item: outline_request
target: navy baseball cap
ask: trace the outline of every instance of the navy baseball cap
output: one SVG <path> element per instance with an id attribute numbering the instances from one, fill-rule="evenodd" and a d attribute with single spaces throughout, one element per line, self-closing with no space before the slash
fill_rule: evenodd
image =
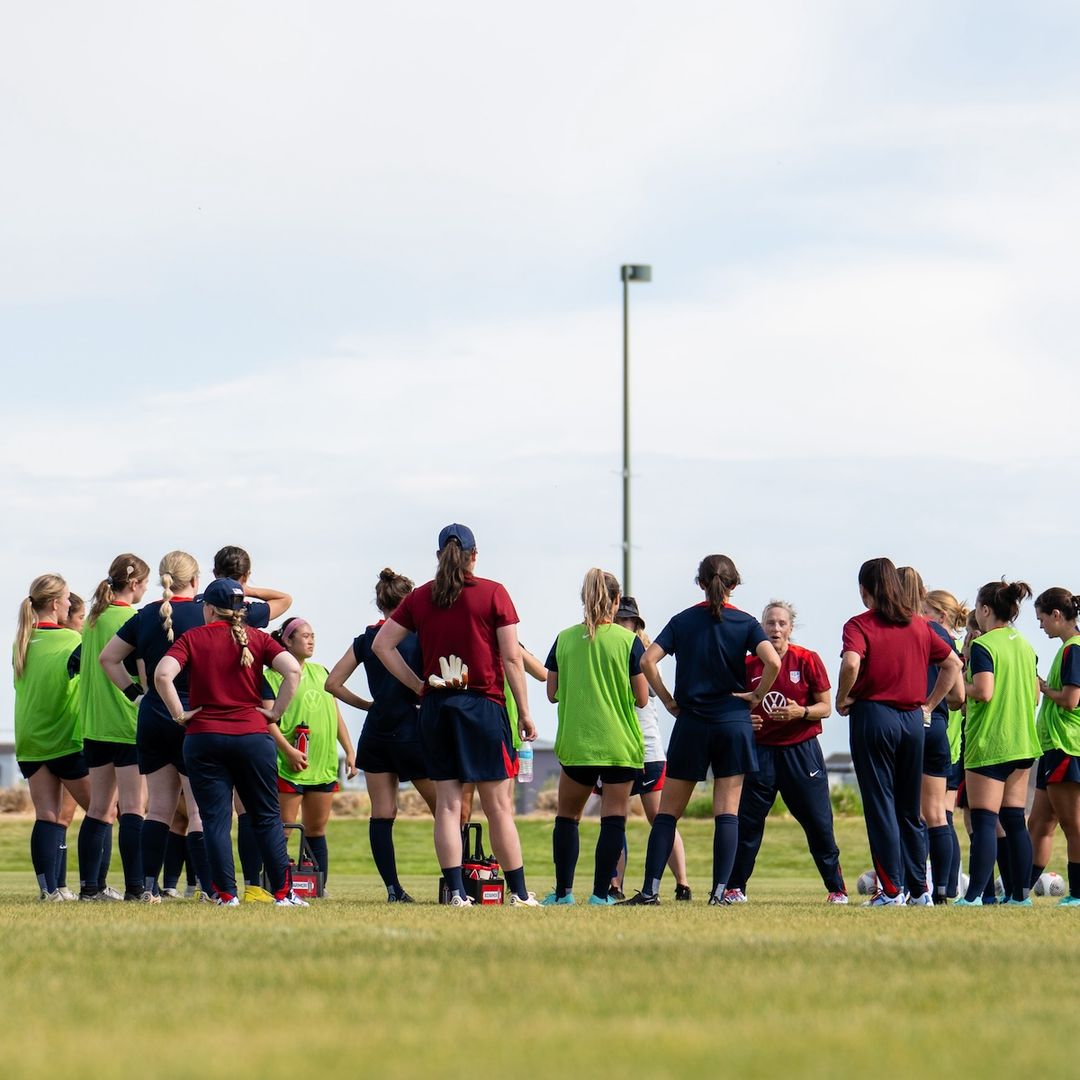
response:
<path id="1" fill-rule="evenodd" d="M 224 578 L 219 578 L 211 581 L 203 592 L 202 599 L 204 603 L 223 610 L 237 611 L 244 605 L 244 590 L 240 583 L 232 579 Z"/>
<path id="2" fill-rule="evenodd" d="M 475 549 L 476 545 L 474 534 L 470 528 L 462 524 L 454 523 L 443 528 L 439 534 L 438 543 L 438 550 L 442 550 L 449 541 L 456 539 L 463 550 L 470 550 Z"/>

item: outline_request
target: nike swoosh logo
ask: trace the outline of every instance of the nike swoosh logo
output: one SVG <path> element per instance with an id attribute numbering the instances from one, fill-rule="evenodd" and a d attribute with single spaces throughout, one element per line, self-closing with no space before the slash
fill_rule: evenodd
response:
<path id="1" fill-rule="evenodd" d="M 642 783 L 642 788 L 647 787 L 652 785 L 656 783 L 656 777 L 651 779 L 645 780 Z"/>
<path id="2" fill-rule="evenodd" d="M 809 773 L 810 778 L 813 778 L 820 774 L 820 770 L 814 770 Z"/>

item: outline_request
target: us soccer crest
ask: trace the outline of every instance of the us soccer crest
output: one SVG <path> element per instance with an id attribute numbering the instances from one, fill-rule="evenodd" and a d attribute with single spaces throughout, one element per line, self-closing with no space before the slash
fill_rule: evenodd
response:
<path id="1" fill-rule="evenodd" d="M 792 671 L 789 676 L 790 682 L 797 685 L 801 680 L 801 672 L 797 671 Z"/>

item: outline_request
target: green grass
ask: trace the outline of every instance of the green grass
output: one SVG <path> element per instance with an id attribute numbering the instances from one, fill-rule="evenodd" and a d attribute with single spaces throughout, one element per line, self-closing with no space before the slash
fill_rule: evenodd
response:
<path id="1" fill-rule="evenodd" d="M 1068 991 L 1080 961 L 1080 912 L 1038 899 L 1034 910 L 828 908 L 796 823 L 771 818 L 749 905 L 732 908 L 705 907 L 711 854 L 711 822 L 684 822 L 694 903 L 628 910 L 597 908 L 449 910 L 433 904 L 387 907 L 368 852 L 365 820 L 334 821 L 330 833 L 332 897 L 304 910 L 254 906 L 231 910 L 180 902 L 158 906 L 36 903 L 27 852 L 30 821 L 0 821 L 0 979 L 5 990 L 2 1075 L 17 1078 L 107 1067 L 118 1076 L 148 1073 L 166 1077 L 418 1075 L 481 1070 L 535 1076 L 712 1074 L 834 1076 L 876 1071 L 993 1074 L 1060 1068 L 1070 1052 Z M 403 881 L 417 899 L 434 900 L 435 874 L 428 822 L 401 821 L 396 830 Z M 550 885 L 550 821 L 521 821 L 531 886 L 539 893 Z M 838 834 L 850 885 L 869 862 L 861 819 L 839 819 Z M 647 828 L 631 821 L 631 882 L 639 876 Z M 589 881 L 595 823 L 584 824 L 579 875 Z"/>

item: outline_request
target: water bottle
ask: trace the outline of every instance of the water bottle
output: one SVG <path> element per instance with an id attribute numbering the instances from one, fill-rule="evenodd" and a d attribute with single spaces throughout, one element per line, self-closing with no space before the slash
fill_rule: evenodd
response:
<path id="1" fill-rule="evenodd" d="M 519 783 L 533 783 L 533 748 L 531 742 L 525 742 L 518 751 L 518 770 L 517 779 Z"/>
<path id="2" fill-rule="evenodd" d="M 301 753 L 306 754 L 308 750 L 309 737 L 310 731 L 309 726 L 305 723 L 301 723 L 296 727 L 294 735 L 294 744 L 296 749 Z"/>

